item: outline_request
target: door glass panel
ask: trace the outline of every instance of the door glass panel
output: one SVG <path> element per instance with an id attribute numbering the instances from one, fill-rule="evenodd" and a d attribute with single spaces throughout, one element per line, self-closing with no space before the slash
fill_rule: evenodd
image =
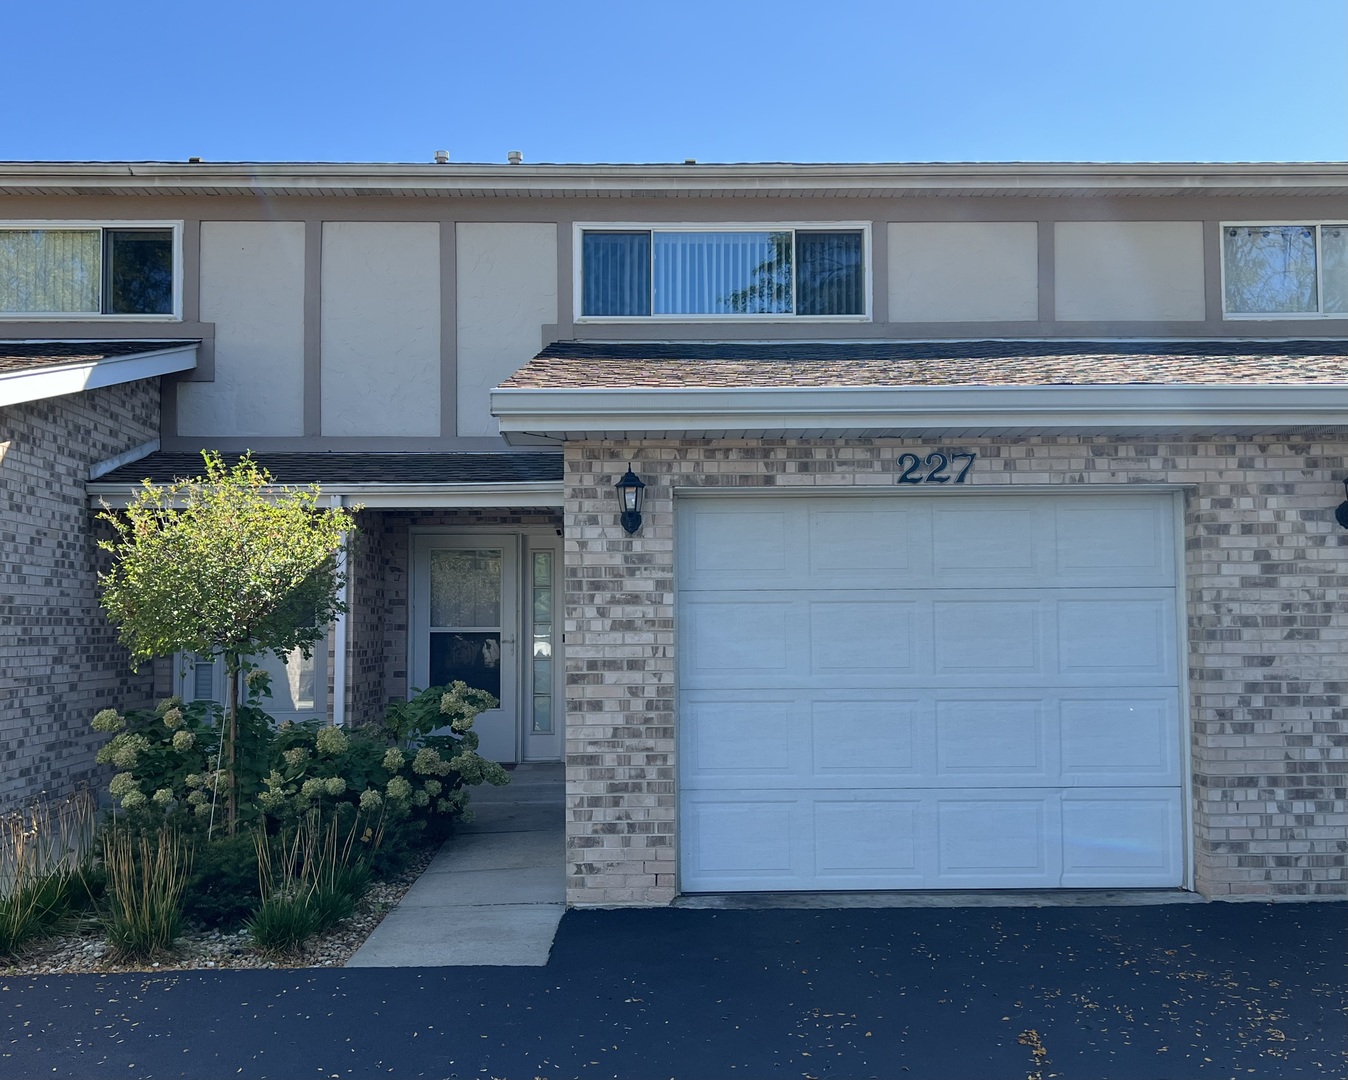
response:
<path id="1" fill-rule="evenodd" d="M 435 550 L 430 553 L 431 625 L 438 627 L 501 627 L 501 596 L 502 552 L 498 550 Z"/>
<path id="2" fill-rule="evenodd" d="M 501 632 L 434 632 L 430 633 L 430 684 L 438 687 L 460 679 L 470 687 L 488 692 L 497 698 L 501 697 Z"/>
<path id="3" fill-rule="evenodd" d="M 552 709 L 553 557 L 553 551 L 534 552 L 532 563 L 533 568 L 531 588 L 532 598 L 532 660 L 533 706 L 532 731 L 537 734 L 549 734 L 553 731 Z"/>

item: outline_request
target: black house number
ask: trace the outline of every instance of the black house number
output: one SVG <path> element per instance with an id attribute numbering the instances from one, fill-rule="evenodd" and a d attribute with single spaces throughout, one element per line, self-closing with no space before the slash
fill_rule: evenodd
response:
<path id="1" fill-rule="evenodd" d="M 974 452 L 949 455 L 938 452 L 934 452 L 927 455 L 924 459 L 913 453 L 905 453 L 899 456 L 898 464 L 902 470 L 896 482 L 900 484 L 943 484 L 947 483 L 964 484 L 977 456 Z M 955 474 L 951 475 L 951 469 L 959 469 Z"/>

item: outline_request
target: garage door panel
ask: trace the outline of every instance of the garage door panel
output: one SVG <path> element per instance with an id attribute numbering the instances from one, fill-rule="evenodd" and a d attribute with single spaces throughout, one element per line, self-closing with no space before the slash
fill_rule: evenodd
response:
<path id="1" fill-rule="evenodd" d="M 1004 791 L 991 790 L 941 793 L 936 800 L 936 887 L 1021 888 L 1056 884 L 1060 871 L 1058 801 L 1054 792 Z"/>
<path id="2" fill-rule="evenodd" d="M 774 775 L 788 779 L 797 778 L 800 751 L 794 744 L 800 742 L 802 727 L 792 716 L 801 706 L 791 698 L 762 698 L 756 695 L 751 699 L 722 699 L 705 697 L 685 702 L 683 720 L 691 733 L 686 745 L 689 756 L 684 767 L 700 776 L 719 777 L 740 786 L 757 784 Z"/>
<path id="3" fill-rule="evenodd" d="M 926 772 L 921 743 L 924 727 L 924 704 L 910 699 L 841 700 L 824 698 L 810 701 L 811 726 L 812 776 L 819 785 L 836 786 L 840 777 L 865 777 L 888 776 L 895 785 Z"/>
<path id="4" fill-rule="evenodd" d="M 791 887 L 790 883 L 808 876 L 807 868 L 799 866 L 795 854 L 808 847 L 808 838 L 800 835 L 804 817 L 798 798 L 790 796 L 729 799 L 722 797 L 711 803 L 693 796 L 686 800 L 683 824 L 689 835 L 691 854 L 684 859 L 682 874 L 687 889 L 770 889 Z"/>
<path id="5" fill-rule="evenodd" d="M 1063 784 L 1075 786 L 1138 786 L 1179 785 L 1181 781 L 1180 748 L 1174 734 L 1178 729 L 1178 705 L 1173 694 L 1141 691 L 1126 696 L 1098 694 L 1088 698 L 1065 698 L 1060 705 Z"/>
<path id="6" fill-rule="evenodd" d="M 1063 886 L 1086 888 L 1156 886 L 1172 886 L 1181 875 L 1180 847 L 1167 841 L 1181 829 L 1181 794 L 1173 788 L 1101 790 L 1063 793 L 1062 804 L 1064 867 Z"/>
<path id="7" fill-rule="evenodd" d="M 1171 595 L 1110 596 L 1060 600 L 1057 605 L 1058 643 L 1060 670 L 1067 674 L 1126 673 L 1168 681 L 1173 680 L 1176 666 L 1175 621 Z"/>
<path id="8" fill-rule="evenodd" d="M 859 598 L 844 600 L 814 600 L 807 603 L 809 666 L 811 674 L 831 677 L 870 673 L 888 678 L 916 671 L 919 661 L 917 624 L 919 612 L 916 602 Z"/>
<path id="9" fill-rule="evenodd" d="M 1048 533 L 1043 515 L 1030 508 L 1021 509 L 1013 502 L 994 500 L 978 503 L 956 500 L 932 508 L 932 538 L 933 586 L 964 585 L 970 583 L 1004 585 L 1041 576 L 1042 550 Z"/>
<path id="10" fill-rule="evenodd" d="M 719 673 L 728 673 L 735 679 L 754 675 L 776 677 L 789 670 L 789 654 L 800 618 L 801 604 L 785 599 L 770 599 L 758 594 L 723 594 L 715 597 L 699 598 L 685 604 L 679 629 L 689 660 L 689 670 L 694 682 L 702 675 L 714 678 Z"/>
<path id="11" fill-rule="evenodd" d="M 834 509 L 826 507 L 801 513 L 807 545 L 805 586 L 809 588 L 892 588 L 911 584 L 914 575 L 929 574 L 929 544 L 924 542 L 928 531 L 927 515 L 908 512 L 898 508 L 859 510 Z"/>
<path id="12" fill-rule="evenodd" d="M 1033 699 L 976 698 L 937 701 L 935 713 L 936 776 L 929 779 L 967 785 L 974 781 L 994 784 L 1041 785 L 1057 781 L 1057 730 L 1042 700 Z"/>
<path id="13" fill-rule="evenodd" d="M 818 798 L 813 805 L 814 831 L 814 876 L 831 888 L 866 889 L 915 887 L 921 883 L 925 872 L 920 864 L 921 839 L 926 829 L 922 799 L 902 799 L 885 792 L 860 792 L 853 798 Z"/>
<path id="14" fill-rule="evenodd" d="M 1057 578 L 1067 584 L 1120 584 L 1139 587 L 1168 585 L 1173 579 L 1175 555 L 1171 505 L 1166 499 L 1120 501 L 1103 497 L 1088 497 L 1078 500 L 1062 500 L 1054 509 L 1056 532 L 1054 548 Z"/>
<path id="15" fill-rule="evenodd" d="M 789 569 L 788 562 L 791 552 L 792 522 L 788 507 L 737 508 L 727 504 L 713 504 L 698 508 L 681 521 L 678 567 L 681 581 L 698 581 L 704 589 L 739 589 L 755 586 L 778 588 Z M 753 544 L 745 544 L 745 535 L 753 535 Z"/>
<path id="16" fill-rule="evenodd" d="M 976 600 L 935 600 L 932 611 L 933 674 L 1004 673 L 1039 675 L 1044 669 L 1041 601 L 985 596 Z"/>

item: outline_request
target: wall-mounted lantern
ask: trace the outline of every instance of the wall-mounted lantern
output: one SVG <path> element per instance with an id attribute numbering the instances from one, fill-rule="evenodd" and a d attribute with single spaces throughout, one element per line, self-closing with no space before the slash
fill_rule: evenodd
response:
<path id="1" fill-rule="evenodd" d="M 618 492 L 621 506 L 620 522 L 627 535 L 635 534 L 642 525 L 641 508 L 645 484 L 631 471 L 630 462 L 627 472 L 616 482 L 615 487 Z"/>
<path id="2" fill-rule="evenodd" d="M 1348 479 L 1344 479 L 1345 501 L 1337 506 L 1335 516 L 1338 523 L 1343 528 L 1348 529 Z"/>

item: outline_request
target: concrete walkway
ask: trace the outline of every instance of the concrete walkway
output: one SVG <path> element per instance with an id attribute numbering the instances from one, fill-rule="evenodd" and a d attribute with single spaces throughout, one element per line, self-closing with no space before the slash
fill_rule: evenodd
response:
<path id="1" fill-rule="evenodd" d="M 472 789 L 471 803 L 476 820 L 456 830 L 418 880 L 348 962 L 346 967 L 430 967 L 472 965 L 505 966 L 546 966 L 557 926 L 564 910 L 564 770 L 561 764 L 521 765 L 511 771 L 511 782 L 502 789 L 484 785 Z"/>

